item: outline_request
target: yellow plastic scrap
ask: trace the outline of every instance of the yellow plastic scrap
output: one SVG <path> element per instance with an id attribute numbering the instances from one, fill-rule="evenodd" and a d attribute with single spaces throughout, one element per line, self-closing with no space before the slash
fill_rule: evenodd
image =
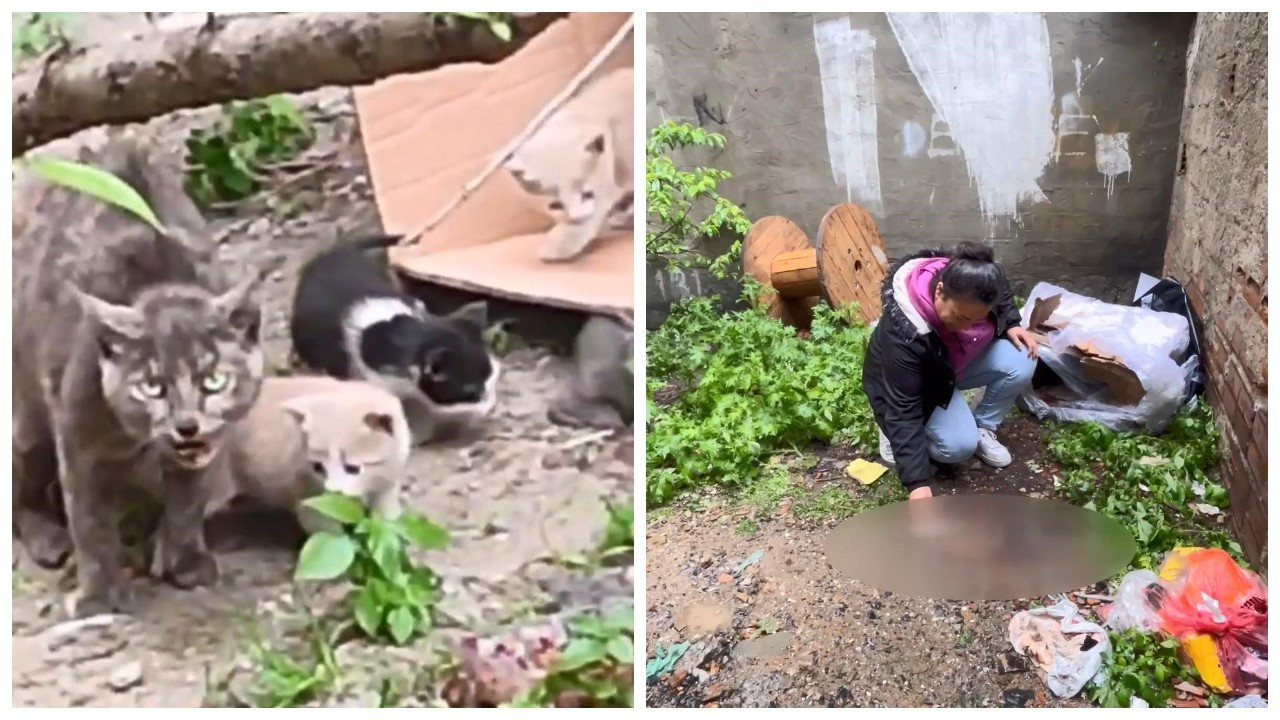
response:
<path id="1" fill-rule="evenodd" d="M 879 463 L 871 462 L 861 459 L 856 459 L 849 464 L 845 469 L 845 473 L 851 478 L 856 480 L 863 485 L 870 485 L 880 478 L 889 468 Z"/>
<path id="2" fill-rule="evenodd" d="M 1219 660 L 1217 645 L 1213 637 L 1205 634 L 1199 634 L 1187 638 L 1182 641 L 1182 648 L 1193 664 L 1202 681 L 1218 693 L 1229 693 L 1231 689 Z"/>
<path id="3" fill-rule="evenodd" d="M 1203 548 L 1198 547 L 1178 546 L 1171 550 L 1162 564 L 1158 574 L 1160 579 L 1167 583 L 1177 578 L 1185 567 L 1187 556 Z"/>
<path id="4" fill-rule="evenodd" d="M 1218 658 L 1217 646 L 1212 635 L 1200 634 L 1186 638 L 1181 641 L 1182 648 L 1192 663 L 1203 682 L 1218 693 L 1229 693 L 1231 689 Z M 1203 548 L 1178 546 L 1172 549 L 1160 567 L 1159 576 L 1163 582 L 1170 582 L 1178 576 L 1186 566 L 1187 556 Z"/>

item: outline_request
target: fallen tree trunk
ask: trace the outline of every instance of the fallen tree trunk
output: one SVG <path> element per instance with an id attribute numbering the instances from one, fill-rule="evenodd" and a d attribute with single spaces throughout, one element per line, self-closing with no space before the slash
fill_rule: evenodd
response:
<path id="1" fill-rule="evenodd" d="M 494 63 L 510 55 L 567 13 L 519 13 L 511 20 L 512 40 L 504 43 L 483 22 L 421 13 L 281 13 L 225 19 L 216 26 L 159 31 L 107 46 L 58 53 L 13 77 L 13 156 L 95 125 L 139 122 L 180 109 L 283 93 L 299 93 L 331 85 L 360 86 L 394 74 L 425 71 L 456 63 Z"/>

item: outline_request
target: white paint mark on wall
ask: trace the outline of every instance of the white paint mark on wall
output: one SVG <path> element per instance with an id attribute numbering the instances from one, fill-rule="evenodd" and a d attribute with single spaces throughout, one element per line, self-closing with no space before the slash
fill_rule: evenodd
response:
<path id="1" fill-rule="evenodd" d="M 931 122 L 928 155 L 931 158 L 957 155 L 959 151 L 951 134 L 947 123 L 934 111 Z"/>
<path id="2" fill-rule="evenodd" d="M 669 269 L 656 271 L 654 277 L 659 296 L 663 299 L 672 302 L 695 296 L 700 296 L 705 293 L 699 275 L 695 273 L 687 274 L 679 268 L 671 268 Z"/>
<path id="3" fill-rule="evenodd" d="M 972 181 L 977 187 L 979 203 L 990 234 L 995 231 L 997 219 L 1017 220 L 1017 203 L 1022 200 L 1041 202 L 1047 200 L 1037 182 L 1054 151 L 1053 109 L 1054 99 L 1048 32 L 1043 16 L 1038 13 L 888 13 L 889 22 L 916 78 L 963 155 Z"/>
<path id="4" fill-rule="evenodd" d="M 846 189 L 849 202 L 857 201 L 873 214 L 881 215 L 883 211 L 878 163 L 877 122 L 873 57 L 875 40 L 869 31 L 853 29 L 849 17 L 814 23 L 815 50 L 819 61 L 828 149 L 834 182 Z"/>
<path id="5" fill-rule="evenodd" d="M 1103 62 L 1104 58 L 1100 57 L 1097 62 L 1087 65 L 1083 65 L 1081 58 L 1077 57 L 1073 60 L 1075 72 L 1075 78 L 1076 96 L 1082 95 L 1084 82 L 1092 75 Z"/>
<path id="6" fill-rule="evenodd" d="M 902 141 L 902 152 L 905 157 L 912 158 L 918 157 L 927 142 L 927 138 L 923 127 L 914 121 L 907 121 L 903 126 L 901 135 Z"/>
<path id="7" fill-rule="evenodd" d="M 1090 136 L 1098 127 L 1098 122 L 1096 116 L 1091 114 L 1085 114 L 1077 95 L 1073 93 L 1067 93 L 1062 97 L 1052 158 L 1055 163 L 1064 155 L 1071 156 L 1083 156 L 1088 153 L 1082 149 L 1064 150 L 1064 140 L 1077 136 Z M 1072 148 L 1088 147 L 1077 142 L 1072 144 Z"/>
<path id="8" fill-rule="evenodd" d="M 1112 196 L 1116 179 L 1120 174 L 1126 174 L 1126 183 L 1131 179 L 1132 165 L 1129 149 L 1129 133 L 1121 133 L 1109 134 L 1100 133 L 1095 136 L 1096 150 L 1095 156 L 1097 169 L 1105 178 L 1105 186 L 1108 198 Z"/>

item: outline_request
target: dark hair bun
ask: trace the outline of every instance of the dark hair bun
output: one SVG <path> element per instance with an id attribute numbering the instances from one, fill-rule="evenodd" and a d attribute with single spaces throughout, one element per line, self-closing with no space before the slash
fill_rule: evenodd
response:
<path id="1" fill-rule="evenodd" d="M 966 260 L 984 263 L 994 263 L 994 253 L 991 247 L 982 243 L 971 241 L 965 241 L 958 244 L 953 250 L 951 254 L 951 260 Z"/>

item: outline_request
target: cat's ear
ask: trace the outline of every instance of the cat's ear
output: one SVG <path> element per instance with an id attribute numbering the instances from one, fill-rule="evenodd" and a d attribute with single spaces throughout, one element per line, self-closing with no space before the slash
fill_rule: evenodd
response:
<path id="1" fill-rule="evenodd" d="M 593 138 L 585 147 L 586 151 L 591 154 L 600 154 L 604 152 L 605 142 L 605 138 L 603 134 L 600 134 Z"/>
<path id="2" fill-rule="evenodd" d="M 488 326 L 488 310 L 487 301 L 483 300 L 478 300 L 463 306 L 451 313 L 450 317 L 467 323 L 473 325 L 482 331 Z"/>
<path id="3" fill-rule="evenodd" d="M 213 304 L 215 309 L 233 329 L 240 333 L 248 343 L 258 343 L 262 316 L 262 310 L 257 291 L 265 280 L 283 264 L 283 257 L 278 257 L 261 267 L 258 271 L 214 299 Z"/>
<path id="4" fill-rule="evenodd" d="M 363 417 L 363 421 L 367 427 L 374 431 L 384 433 L 388 435 L 394 435 L 394 427 L 392 415 L 386 413 L 370 412 Z"/>
<path id="5" fill-rule="evenodd" d="M 304 433 L 308 431 L 312 412 L 310 404 L 305 397 L 294 398 L 281 404 L 281 409 L 286 412 Z"/>
<path id="6" fill-rule="evenodd" d="M 145 333 L 145 318 L 139 310 L 130 306 L 111 303 L 83 291 L 74 285 L 68 285 L 69 289 L 77 301 L 84 315 L 91 319 L 97 331 L 99 344 L 104 355 L 109 357 L 120 353 L 120 342 L 140 339 Z"/>

